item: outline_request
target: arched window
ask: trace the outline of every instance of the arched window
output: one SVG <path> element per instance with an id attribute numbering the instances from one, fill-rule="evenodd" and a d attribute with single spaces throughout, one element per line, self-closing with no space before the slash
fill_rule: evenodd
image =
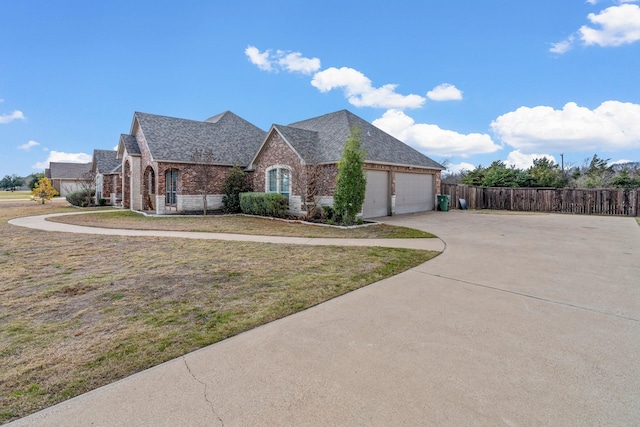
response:
<path id="1" fill-rule="evenodd" d="M 170 206 L 176 206 L 177 202 L 177 194 L 178 170 L 174 169 L 170 169 L 165 172 L 166 196 L 165 201 L 165 205 Z"/>
<path id="2" fill-rule="evenodd" d="M 290 170 L 285 167 L 278 166 L 267 169 L 266 192 L 275 193 L 279 193 L 283 195 L 289 200 L 290 190 L 291 185 L 290 178 Z"/>

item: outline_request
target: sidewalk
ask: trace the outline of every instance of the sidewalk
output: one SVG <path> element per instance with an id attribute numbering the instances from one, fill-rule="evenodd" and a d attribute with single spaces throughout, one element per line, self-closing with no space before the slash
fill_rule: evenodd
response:
<path id="1" fill-rule="evenodd" d="M 51 217 L 73 215 L 79 215 L 97 212 L 79 212 L 77 213 L 65 213 L 16 218 L 8 222 L 13 225 L 42 230 L 46 231 L 89 234 L 104 235 L 133 236 L 144 236 L 199 239 L 268 243 L 291 244 L 333 246 L 373 246 L 443 251 L 445 246 L 443 241 L 437 238 L 423 239 L 350 239 L 328 238 L 310 238 L 275 236 L 246 235 L 242 234 L 197 232 L 168 231 L 156 230 L 135 230 L 102 228 L 81 226 L 49 221 L 45 219 Z"/>

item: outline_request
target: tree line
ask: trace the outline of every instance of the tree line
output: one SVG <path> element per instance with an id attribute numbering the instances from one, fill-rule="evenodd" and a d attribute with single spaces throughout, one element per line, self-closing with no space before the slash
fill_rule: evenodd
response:
<path id="1" fill-rule="evenodd" d="M 7 191 L 15 191 L 21 187 L 27 186 L 31 189 L 33 189 L 40 179 L 44 177 L 44 173 L 37 173 L 24 178 L 20 177 L 15 174 L 11 175 L 7 175 L 0 180 L 0 189 Z"/>
<path id="2" fill-rule="evenodd" d="M 547 158 L 540 158 L 533 160 L 533 165 L 527 169 L 520 169 L 513 166 L 508 166 L 504 161 L 495 161 L 488 167 L 479 166 L 471 171 L 463 171 L 443 176 L 443 184 L 460 184 L 487 187 L 510 187 L 514 188 L 525 187 L 574 188 L 640 188 L 640 163 L 630 163 L 622 165 L 609 165 L 609 159 L 603 159 L 596 155 L 591 158 L 586 160 L 582 166 L 562 169 L 560 165 Z"/>

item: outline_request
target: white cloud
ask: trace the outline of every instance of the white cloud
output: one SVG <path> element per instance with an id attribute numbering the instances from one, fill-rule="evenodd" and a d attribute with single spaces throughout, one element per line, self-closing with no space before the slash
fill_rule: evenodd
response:
<path id="1" fill-rule="evenodd" d="M 594 28 L 587 26 L 582 26 L 579 31 L 583 43 L 588 46 L 595 44 L 603 47 L 612 46 L 618 46 L 633 43 L 640 40 L 640 6 L 626 3 L 619 6 L 612 6 L 602 11 L 598 14 L 590 13 L 587 17 L 592 24 L 601 28 Z"/>
<path id="2" fill-rule="evenodd" d="M 525 153 L 531 153 L 539 151 L 607 151 L 640 148 L 640 105 L 615 101 L 606 101 L 593 110 L 579 106 L 573 102 L 569 102 L 560 111 L 548 106 L 523 107 L 500 116 L 491 123 L 491 128 L 500 139 L 511 146 Z"/>
<path id="3" fill-rule="evenodd" d="M 317 58 L 304 58 L 301 53 L 297 52 L 289 53 L 278 51 L 278 64 L 287 71 L 292 72 L 298 72 L 309 75 L 319 70 L 320 68 L 320 60 Z"/>
<path id="4" fill-rule="evenodd" d="M 10 114 L 6 114 L 0 115 L 0 124 L 7 124 L 15 120 L 26 120 L 26 118 L 22 112 L 18 110 L 14 111 Z"/>
<path id="5" fill-rule="evenodd" d="M 260 69 L 266 71 L 272 71 L 272 64 L 269 58 L 269 50 L 261 53 L 255 46 L 248 46 L 245 50 L 245 55 L 249 58 L 250 62 L 257 66 Z"/>
<path id="6" fill-rule="evenodd" d="M 550 52 L 558 54 L 563 54 L 569 50 L 579 41 L 586 46 L 597 45 L 603 47 L 613 47 L 640 41 L 640 6 L 630 3 L 636 3 L 636 0 L 621 0 L 619 5 L 609 7 L 601 11 L 597 14 L 593 13 L 588 14 L 587 19 L 591 22 L 591 26 L 587 25 L 582 26 L 577 32 L 571 35 L 563 41 L 557 43 L 553 43 Z M 596 4 L 596 1 L 587 1 L 591 4 Z"/>
<path id="7" fill-rule="evenodd" d="M 475 170 L 476 166 L 472 164 L 465 162 L 460 162 L 462 163 L 455 164 L 451 164 L 447 165 L 447 169 L 446 172 L 443 172 L 444 175 L 455 174 L 465 171 L 470 171 Z"/>
<path id="8" fill-rule="evenodd" d="M 51 150 L 48 157 L 44 162 L 39 162 L 33 165 L 32 168 L 40 170 L 49 168 L 49 162 L 57 162 L 80 163 L 88 163 L 92 161 L 92 156 L 88 154 L 84 153 L 68 153 Z"/>
<path id="9" fill-rule="evenodd" d="M 300 73 L 313 76 L 311 84 L 323 93 L 336 89 L 342 89 L 349 102 L 354 106 L 361 107 L 396 108 L 421 108 L 427 99 L 417 94 L 402 95 L 397 93 L 395 84 L 387 84 L 380 87 L 374 87 L 370 79 L 361 72 L 352 68 L 345 67 L 339 68 L 333 67 L 320 71 L 321 63 L 318 58 L 304 58 L 301 53 L 278 50 L 274 53 L 269 50 L 261 52 L 255 46 L 248 46 L 244 51 L 250 61 L 264 71 L 284 71 L 292 73 Z M 453 98 L 457 96 L 461 97 L 461 94 L 453 85 L 442 85 L 436 88 L 436 96 Z"/>
<path id="10" fill-rule="evenodd" d="M 38 142 L 31 140 L 26 143 L 17 147 L 18 149 L 26 151 L 30 151 L 30 149 L 36 146 L 40 145 Z"/>
<path id="11" fill-rule="evenodd" d="M 404 142 L 429 155 L 454 156 L 468 157 L 473 155 L 491 153 L 503 148 L 494 143 L 489 135 L 476 133 L 466 134 L 461 134 L 454 131 L 442 129 L 436 125 L 418 123 L 401 111 L 392 109 L 385 112 L 382 117 L 373 121 L 374 125 Z"/>
<path id="12" fill-rule="evenodd" d="M 533 164 L 533 160 L 541 158 L 546 158 L 551 161 L 556 162 L 555 158 L 551 155 L 547 154 L 523 154 L 518 149 L 509 153 L 505 162 L 509 166 L 513 166 L 519 169 L 529 169 Z"/>
<path id="13" fill-rule="evenodd" d="M 425 103 L 425 98 L 414 94 L 406 95 L 402 95 L 395 92 L 397 85 L 391 84 L 387 84 L 377 88 L 373 87 L 371 80 L 362 73 L 352 68 L 345 67 L 339 68 L 332 67 L 315 74 L 311 82 L 312 85 L 322 92 L 327 92 L 333 89 L 341 88 L 350 103 L 355 106 L 362 107 L 399 108 L 399 109 L 410 108 L 419 108 Z"/>
<path id="14" fill-rule="evenodd" d="M 444 83 L 437 86 L 427 93 L 427 97 L 432 100 L 436 101 L 462 100 L 462 92 L 453 85 L 448 83 Z"/>
<path id="15" fill-rule="evenodd" d="M 277 71 L 281 69 L 292 73 L 296 72 L 309 75 L 320 69 L 320 60 L 317 58 L 304 58 L 300 52 L 289 52 L 278 50 L 274 53 L 269 50 L 261 52 L 255 46 L 248 46 L 245 50 L 245 54 L 252 63 L 262 70 L 267 71 Z"/>
<path id="16" fill-rule="evenodd" d="M 557 43 L 553 43 L 551 49 L 550 47 L 550 52 L 557 54 L 563 54 L 572 49 L 573 46 L 575 41 L 575 37 L 576 36 L 572 35 L 565 40 Z"/>
<path id="17" fill-rule="evenodd" d="M 622 165 L 630 163 L 634 163 L 634 161 L 627 159 L 621 159 L 611 162 L 607 163 L 610 165 L 615 165 L 620 164 Z"/>

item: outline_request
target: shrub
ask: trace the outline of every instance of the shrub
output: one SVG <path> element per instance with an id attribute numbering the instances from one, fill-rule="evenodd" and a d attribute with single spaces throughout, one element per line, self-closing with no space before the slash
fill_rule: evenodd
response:
<path id="1" fill-rule="evenodd" d="M 284 217 L 288 208 L 287 198 L 281 194 L 277 193 L 263 193 L 249 192 L 247 193 L 241 193 L 239 197 L 241 210 L 244 214 L 277 217 Z"/>
<path id="2" fill-rule="evenodd" d="M 223 184 L 223 191 L 224 195 L 222 199 L 223 207 L 224 211 L 228 213 L 237 213 L 241 211 L 240 200 L 240 194 L 242 193 L 251 191 L 251 187 L 248 182 L 245 172 L 238 166 L 234 166 L 225 180 Z"/>
<path id="3" fill-rule="evenodd" d="M 98 201 L 98 205 L 102 207 L 105 206 L 107 206 L 108 202 L 108 200 L 104 198 L 99 198 Z"/>
<path id="4" fill-rule="evenodd" d="M 90 206 L 92 201 L 95 194 L 95 190 L 78 190 L 67 195 L 66 198 L 67 201 L 74 206 L 85 207 Z"/>

